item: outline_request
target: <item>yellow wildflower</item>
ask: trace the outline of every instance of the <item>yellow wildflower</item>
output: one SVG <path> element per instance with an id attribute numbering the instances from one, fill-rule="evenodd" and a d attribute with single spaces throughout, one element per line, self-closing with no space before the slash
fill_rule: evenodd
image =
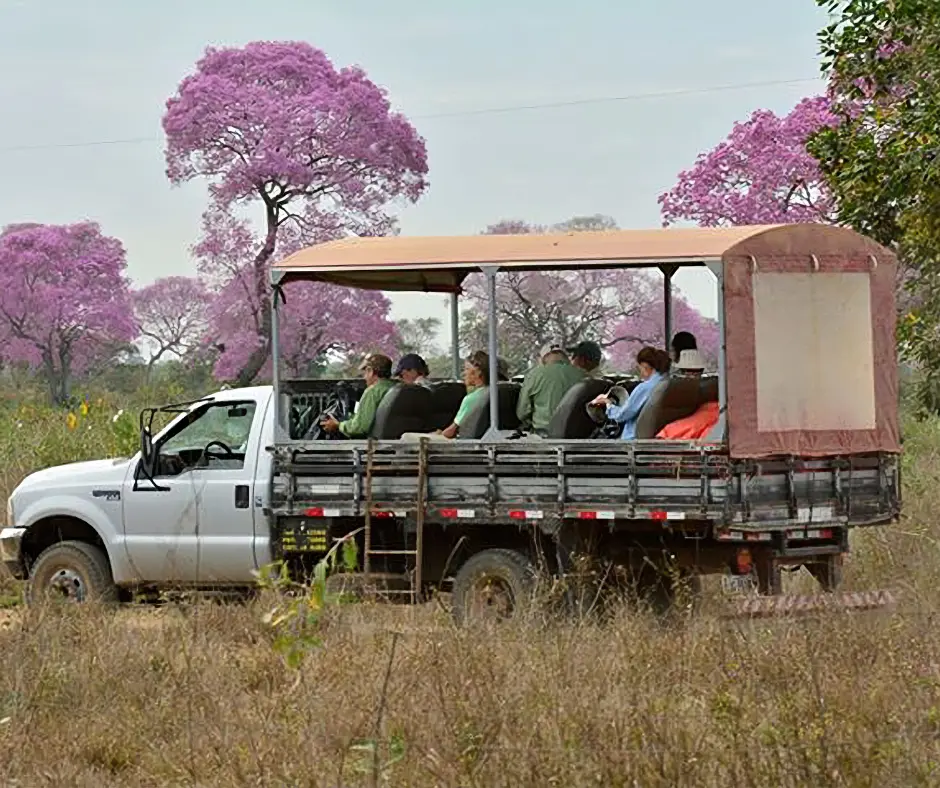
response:
<path id="1" fill-rule="evenodd" d="M 73 412 L 69 412 L 66 419 L 66 425 L 69 430 L 73 430 L 77 427 L 78 420 L 77 416 Z"/>
<path id="2" fill-rule="evenodd" d="M 82 416 L 87 416 L 89 411 L 88 403 L 83 401 L 80 406 L 80 412 Z"/>

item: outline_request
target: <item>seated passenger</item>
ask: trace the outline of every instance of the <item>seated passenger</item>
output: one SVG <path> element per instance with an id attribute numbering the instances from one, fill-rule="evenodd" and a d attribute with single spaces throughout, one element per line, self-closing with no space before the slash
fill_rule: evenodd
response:
<path id="1" fill-rule="evenodd" d="M 475 406 L 484 401 L 488 398 L 489 370 L 489 356 L 486 352 L 478 350 L 472 353 L 466 360 L 464 364 L 464 382 L 466 386 L 467 393 L 462 400 L 456 415 L 452 424 L 439 433 L 444 437 L 450 439 L 456 438 L 462 423 Z"/>
<path id="2" fill-rule="evenodd" d="M 685 331 L 680 331 L 675 334 L 670 345 L 671 359 L 672 363 L 677 363 L 683 351 L 697 351 L 697 341 L 692 333 Z"/>
<path id="3" fill-rule="evenodd" d="M 592 341 L 587 340 L 579 342 L 575 347 L 566 350 L 571 360 L 572 365 L 582 370 L 586 376 L 594 377 L 601 363 L 603 356 L 600 346 Z"/>
<path id="4" fill-rule="evenodd" d="M 331 416 L 321 420 L 321 427 L 327 432 L 339 432 L 349 438 L 362 438 L 368 436 L 373 425 L 379 405 L 386 395 L 396 384 L 391 380 L 392 364 L 391 359 L 381 354 L 371 354 L 365 358 L 359 368 L 366 383 L 366 387 L 354 415 L 343 422 L 339 422 Z"/>
<path id="5" fill-rule="evenodd" d="M 697 349 L 684 349 L 678 355 L 675 364 L 671 367 L 673 374 L 688 377 L 700 377 L 704 371 L 705 365 L 705 361 Z"/>
<path id="6" fill-rule="evenodd" d="M 668 355 L 665 351 L 645 345 L 638 353 L 636 359 L 641 381 L 633 390 L 625 403 L 618 405 L 612 403 L 606 394 L 594 399 L 589 405 L 595 406 L 606 405 L 608 419 L 624 425 L 619 438 L 626 440 L 635 439 L 637 419 L 655 387 L 663 378 L 668 369 L 669 361 Z"/>
<path id="7" fill-rule="evenodd" d="M 585 378 L 585 372 L 571 364 L 566 353 L 558 345 L 550 345 L 543 348 L 540 355 L 541 363 L 527 373 L 522 384 L 516 412 L 523 430 L 529 428 L 538 435 L 545 437 L 552 417 L 559 403 L 570 388 Z"/>
<path id="8" fill-rule="evenodd" d="M 429 370 L 425 360 L 419 355 L 415 353 L 408 353 L 401 358 L 396 366 L 393 376 L 408 384 L 421 385 L 430 389 L 431 385 L 428 379 Z"/>
<path id="9" fill-rule="evenodd" d="M 690 416 L 671 422 L 661 429 L 656 437 L 661 439 L 684 440 L 697 440 L 706 436 L 718 421 L 720 407 L 718 401 L 711 401 L 703 404 Z"/>

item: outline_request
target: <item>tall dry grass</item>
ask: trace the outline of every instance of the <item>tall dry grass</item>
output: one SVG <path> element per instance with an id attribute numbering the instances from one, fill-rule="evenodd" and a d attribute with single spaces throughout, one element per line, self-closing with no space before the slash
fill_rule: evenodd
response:
<path id="1" fill-rule="evenodd" d="M 728 624 L 707 613 L 667 626 L 625 608 L 606 624 L 525 622 L 498 629 L 457 630 L 434 606 L 409 610 L 377 605 L 345 606 L 331 611 L 322 622 L 322 643 L 296 671 L 285 666 L 262 619 L 273 600 L 263 597 L 247 605 L 200 604 L 109 612 L 90 608 L 0 612 L 0 785 L 139 786 L 298 786 L 381 785 L 406 786 L 788 786 L 907 786 L 940 784 L 940 633 L 933 625 L 940 599 L 937 513 L 940 509 L 940 422 L 928 422 L 909 429 L 905 473 L 905 519 L 900 525 L 857 534 L 847 572 L 848 586 L 901 588 L 899 610 L 884 614 L 829 614 L 819 619 Z"/>

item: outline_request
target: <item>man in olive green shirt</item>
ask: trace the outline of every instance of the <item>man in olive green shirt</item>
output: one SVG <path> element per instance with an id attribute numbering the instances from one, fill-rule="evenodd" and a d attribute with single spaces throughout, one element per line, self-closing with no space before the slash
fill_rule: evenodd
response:
<path id="1" fill-rule="evenodd" d="M 367 438 L 372 428 L 379 405 L 390 390 L 397 384 L 391 380 L 392 362 L 390 358 L 381 354 L 373 354 L 366 357 L 360 368 L 367 386 L 360 400 L 356 413 L 350 418 L 341 422 L 332 417 L 327 417 L 320 424 L 328 432 L 338 431 L 349 438 Z"/>
<path id="2" fill-rule="evenodd" d="M 602 350 L 597 343 L 589 340 L 585 340 L 578 343 L 573 347 L 568 349 L 567 352 L 571 360 L 572 365 L 581 369 L 587 377 L 599 377 L 599 368 L 603 358 Z"/>
<path id="3" fill-rule="evenodd" d="M 531 369 L 524 378 L 517 407 L 517 415 L 523 427 L 529 426 L 536 434 L 545 434 L 555 410 L 567 391 L 574 385 L 584 379 L 585 371 L 571 364 L 566 353 L 559 347 L 554 345 L 543 348 L 541 355 L 541 364 Z"/>

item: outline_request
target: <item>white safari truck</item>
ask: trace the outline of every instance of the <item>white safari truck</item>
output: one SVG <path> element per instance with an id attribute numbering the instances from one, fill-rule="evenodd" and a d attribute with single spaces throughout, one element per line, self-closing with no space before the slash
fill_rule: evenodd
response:
<path id="1" fill-rule="evenodd" d="M 141 449 L 134 457 L 86 462 L 41 470 L 25 478 L 8 499 L 6 527 L 0 530 L 0 559 L 26 583 L 29 600 L 54 592 L 79 600 L 117 600 L 137 589 L 250 588 L 257 569 L 280 560 L 296 575 L 308 572 L 336 541 L 354 533 L 366 578 L 411 603 L 440 588 L 451 592 L 457 618 L 486 609 L 511 614 L 538 576 L 566 577 L 580 555 L 668 602 L 678 579 L 712 573 L 756 579 L 757 594 L 746 602 L 750 613 L 772 612 L 789 603 L 781 594 L 781 569 L 806 568 L 830 602 L 839 585 L 851 529 L 890 524 L 900 511 L 898 394 L 895 349 L 895 259 L 889 251 L 850 230 L 821 224 L 453 238 L 356 238 L 311 247 L 281 261 L 272 270 L 274 385 L 222 391 L 168 410 L 176 417 L 156 435 L 151 430 L 155 409 L 141 414 Z M 279 374 L 277 314 L 290 306 L 290 283 L 315 280 L 345 287 L 452 294 L 453 309 L 466 276 L 484 274 L 489 290 L 489 380 L 498 381 L 496 283 L 504 272 L 640 267 L 663 273 L 667 338 L 671 333 L 671 277 L 682 266 L 705 266 L 716 279 L 721 340 L 716 371 L 699 377 L 670 375 L 657 386 L 639 417 L 636 440 L 612 439 L 589 418 L 586 405 L 611 384 L 590 376 L 575 385 L 559 405 L 546 436 L 520 434 L 515 415 L 518 383 L 498 382 L 465 422 L 457 440 L 414 438 L 450 424 L 466 390 L 456 379 L 425 387 L 399 383 L 384 399 L 368 436 L 350 441 L 320 431 L 322 413 L 345 416 L 362 390 L 361 384 L 285 379 Z M 706 403 L 718 403 L 719 420 L 704 440 L 657 439 L 662 426 L 693 413 Z M 845 606 L 874 606 L 883 598 L 875 592 L 841 596 Z"/>

